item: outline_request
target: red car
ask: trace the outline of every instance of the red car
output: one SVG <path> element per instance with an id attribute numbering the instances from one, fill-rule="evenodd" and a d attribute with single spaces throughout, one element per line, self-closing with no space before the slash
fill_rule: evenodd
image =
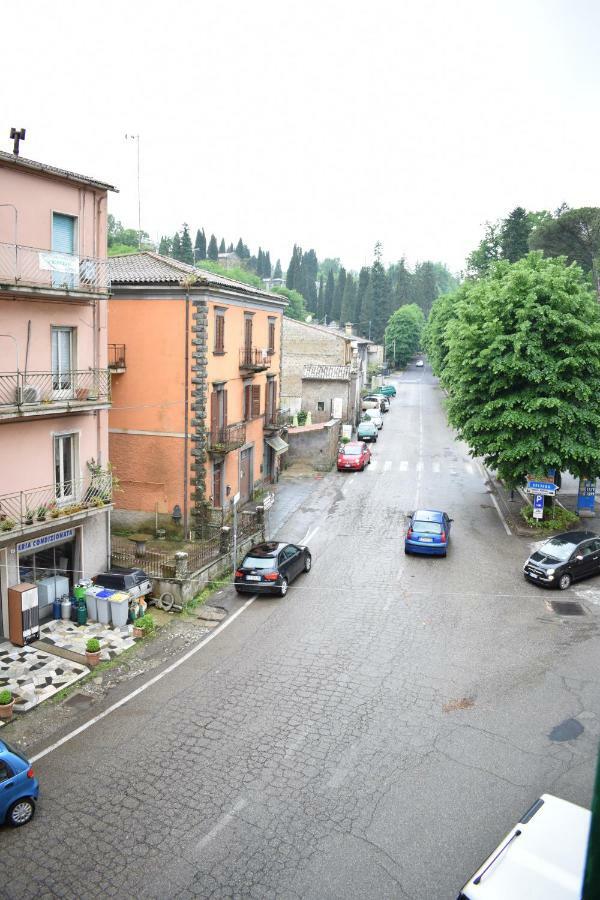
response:
<path id="1" fill-rule="evenodd" d="M 358 470 L 363 471 L 366 465 L 371 462 L 371 453 L 366 443 L 362 442 L 354 441 L 341 446 L 338 451 L 337 467 L 338 471 L 349 470 Z"/>

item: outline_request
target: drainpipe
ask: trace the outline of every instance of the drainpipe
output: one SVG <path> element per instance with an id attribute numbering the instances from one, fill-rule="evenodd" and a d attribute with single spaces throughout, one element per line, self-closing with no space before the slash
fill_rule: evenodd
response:
<path id="1" fill-rule="evenodd" d="M 183 502 L 183 519 L 184 537 L 187 538 L 189 531 L 189 521 L 188 478 L 189 462 L 188 456 L 189 434 L 189 344 L 190 312 L 190 287 L 196 282 L 196 276 L 192 274 L 181 281 L 185 291 L 185 337 L 184 360 L 185 371 L 184 376 L 184 463 L 183 486 L 184 495 Z"/>

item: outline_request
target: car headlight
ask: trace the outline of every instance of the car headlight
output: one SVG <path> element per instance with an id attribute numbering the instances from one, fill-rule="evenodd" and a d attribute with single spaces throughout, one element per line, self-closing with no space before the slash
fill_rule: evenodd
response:
<path id="1" fill-rule="evenodd" d="M 546 574 L 550 576 L 552 576 L 554 575 L 556 570 L 553 568 L 551 568 L 546 570 Z"/>

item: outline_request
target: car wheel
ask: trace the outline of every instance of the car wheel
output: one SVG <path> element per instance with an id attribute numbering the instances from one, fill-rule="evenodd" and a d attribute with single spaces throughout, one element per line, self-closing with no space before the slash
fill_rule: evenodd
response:
<path id="1" fill-rule="evenodd" d="M 558 586 L 560 590 L 565 590 L 569 588 L 572 582 L 572 577 L 569 573 L 565 573 L 561 575 L 558 581 Z"/>
<path id="2" fill-rule="evenodd" d="M 288 582 L 287 578 L 283 577 L 279 590 L 280 596 L 283 596 L 282 597 L 286 595 L 288 590 Z"/>
<path id="3" fill-rule="evenodd" d="M 35 811 L 35 806 L 33 801 L 27 798 L 23 798 L 14 803 L 9 810 L 7 817 L 7 823 L 11 826 L 16 828 L 26 824 L 32 819 Z"/>
<path id="4" fill-rule="evenodd" d="M 307 574 L 310 570 L 312 565 L 312 559 L 310 554 L 306 554 L 305 559 L 304 567 L 303 571 Z"/>
<path id="5" fill-rule="evenodd" d="M 409 555 L 410 552 L 408 548 L 405 545 L 404 552 L 407 555 Z"/>

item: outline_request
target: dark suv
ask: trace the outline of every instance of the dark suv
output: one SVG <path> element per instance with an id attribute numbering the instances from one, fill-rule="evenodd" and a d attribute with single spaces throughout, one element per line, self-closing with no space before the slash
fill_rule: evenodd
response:
<path id="1" fill-rule="evenodd" d="M 524 578 L 549 587 L 556 587 L 564 591 L 575 581 L 600 573 L 600 536 L 591 531 L 573 531 L 555 536 L 542 544 L 528 559 L 523 568 Z"/>
<path id="2" fill-rule="evenodd" d="M 143 596 L 151 592 L 152 588 L 152 584 L 148 575 L 141 568 L 114 568 L 107 572 L 96 575 L 92 580 L 95 584 L 112 590 L 125 592 L 129 593 L 132 598 Z"/>

